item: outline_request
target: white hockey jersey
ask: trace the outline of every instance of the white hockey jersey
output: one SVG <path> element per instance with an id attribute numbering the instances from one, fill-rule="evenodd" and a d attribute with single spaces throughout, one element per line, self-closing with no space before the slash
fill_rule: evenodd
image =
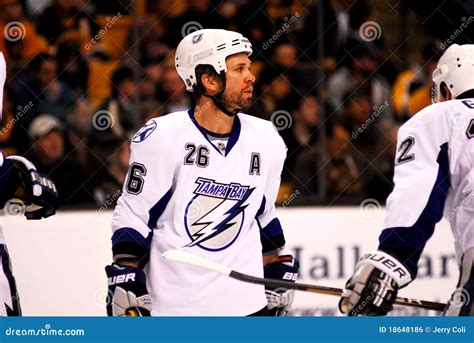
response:
<path id="1" fill-rule="evenodd" d="M 152 315 L 179 315 L 194 316 L 234 315 L 239 316 L 252 314 L 267 305 L 263 286 L 241 282 L 192 266 L 164 260 L 161 255 L 168 250 L 184 247 L 194 253 L 238 271 L 259 277 L 263 277 L 262 253 L 280 248 L 284 243 L 283 233 L 277 217 L 274 204 L 280 183 L 280 176 L 286 154 L 286 146 L 270 122 L 240 113 L 236 116 L 226 149 L 222 152 L 208 140 L 206 133 L 197 123 L 192 111 L 183 111 L 150 120 L 132 139 L 129 173 L 113 216 L 112 226 L 113 234 L 112 239 L 114 254 L 119 254 L 131 249 L 143 247 L 149 250 L 149 262 L 145 269 L 147 276 L 147 284 L 153 303 Z"/>
<path id="2" fill-rule="evenodd" d="M 474 99 L 465 99 L 447 101 L 429 106 L 418 113 L 401 127 L 398 133 L 397 154 L 395 162 L 394 189 L 387 201 L 387 216 L 385 222 L 385 229 L 379 237 L 379 248 L 395 256 L 408 267 L 412 275 L 416 276 L 418 260 L 427 241 L 433 235 L 435 224 L 444 216 L 450 223 L 455 240 L 456 249 L 458 260 L 467 249 L 474 247 Z"/>

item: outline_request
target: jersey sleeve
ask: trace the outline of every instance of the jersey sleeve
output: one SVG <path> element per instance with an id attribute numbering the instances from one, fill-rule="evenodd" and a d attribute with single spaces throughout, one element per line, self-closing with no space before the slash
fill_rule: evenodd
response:
<path id="1" fill-rule="evenodd" d="M 443 109 L 435 105 L 429 107 L 418 114 L 399 129 L 397 143 L 397 152 L 395 161 L 394 188 L 387 200 L 387 214 L 384 226 L 385 228 L 379 237 L 379 249 L 393 255 L 407 267 L 414 279 L 416 277 L 418 261 L 426 243 L 434 232 L 435 224 L 441 220 L 450 185 L 448 134 L 448 125 L 445 118 L 442 114 Z"/>
<path id="2" fill-rule="evenodd" d="M 119 199 L 112 218 L 112 248 L 114 256 L 125 255 L 132 255 L 146 260 L 148 257 L 153 230 L 156 226 L 159 218 L 165 209 L 172 193 L 172 184 L 174 169 L 170 158 L 171 154 L 166 152 L 166 140 L 160 137 L 160 132 L 154 132 L 151 136 L 140 142 L 132 142 L 128 173 L 122 189 L 122 194 Z"/>
<path id="3" fill-rule="evenodd" d="M 16 190 L 20 183 L 19 176 L 17 173 L 10 160 L 6 159 L 0 150 L 0 208 L 4 207 L 6 202 L 13 197 Z"/>
<path id="4" fill-rule="evenodd" d="M 282 169 L 286 155 L 286 147 L 284 144 L 282 139 L 278 136 L 278 147 L 279 147 L 273 157 L 272 164 L 269 172 L 261 205 L 255 218 L 260 229 L 260 234 L 263 254 L 268 254 L 284 246 L 285 244 L 285 240 L 282 228 L 276 212 L 275 203 L 280 185 Z"/>

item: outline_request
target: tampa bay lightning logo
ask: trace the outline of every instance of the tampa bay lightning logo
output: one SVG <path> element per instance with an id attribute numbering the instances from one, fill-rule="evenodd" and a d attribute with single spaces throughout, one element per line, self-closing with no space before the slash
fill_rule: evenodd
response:
<path id="1" fill-rule="evenodd" d="M 241 231 L 245 216 L 245 210 L 248 205 L 247 201 L 249 197 L 255 189 L 235 183 L 226 184 L 217 182 L 213 180 L 199 177 L 196 181 L 197 186 L 194 192 L 195 195 L 186 207 L 185 218 L 185 227 L 188 235 L 191 241 L 187 246 L 198 246 L 204 250 L 213 251 L 217 251 L 225 249 L 235 242 Z"/>
<path id="2" fill-rule="evenodd" d="M 139 143 L 143 141 L 148 137 L 150 136 L 152 132 L 156 129 L 157 125 L 155 121 L 153 119 L 151 120 L 150 120 L 133 136 L 132 141 L 135 143 Z"/>
<path id="3" fill-rule="evenodd" d="M 192 40 L 192 43 L 195 44 L 201 41 L 203 36 L 203 33 L 199 33 L 199 34 L 194 35 L 191 40 Z"/>

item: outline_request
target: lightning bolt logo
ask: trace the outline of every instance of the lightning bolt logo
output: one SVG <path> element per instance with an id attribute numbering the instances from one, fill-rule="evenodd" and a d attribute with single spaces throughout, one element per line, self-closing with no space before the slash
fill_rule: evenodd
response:
<path id="1" fill-rule="evenodd" d="M 247 190 L 242 199 L 236 202 L 228 211 L 224 205 L 227 201 L 227 197 L 216 206 L 190 225 L 196 227 L 203 227 L 192 235 L 193 241 L 186 246 L 190 247 L 195 246 L 208 240 L 220 234 L 233 226 L 236 222 L 232 221 L 249 206 L 245 203 L 254 190 L 256 188 L 252 188 Z M 230 193 L 230 189 L 227 195 Z M 224 217 L 224 220 L 220 219 Z"/>

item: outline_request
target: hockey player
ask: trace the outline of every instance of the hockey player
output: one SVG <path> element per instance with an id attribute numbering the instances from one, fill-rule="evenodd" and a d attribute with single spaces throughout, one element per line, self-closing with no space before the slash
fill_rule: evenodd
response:
<path id="1" fill-rule="evenodd" d="M 47 177 L 39 173 L 31 162 L 20 156 L 13 156 L 5 157 L 0 150 L 0 207 L 7 213 L 11 212 L 22 211 L 27 219 L 39 219 L 48 217 L 54 215 L 59 203 L 56 188 L 53 181 Z M 3 235 L 0 226 L 0 259 L 1 263 L 0 272 L 0 316 L 17 316 L 21 315 L 21 310 L 14 277 L 12 273 L 10 259 Z M 6 66 L 3 54 L 0 51 L 0 122 L 2 117 L 3 89 L 6 78 Z"/>
<path id="2" fill-rule="evenodd" d="M 416 278 L 418 261 L 425 245 L 434 232 L 435 224 L 440 221 L 444 213 L 452 228 L 460 271 L 460 276 L 456 291 L 452 295 L 445 314 L 451 316 L 474 314 L 472 303 L 474 299 L 474 276 L 472 272 L 474 264 L 474 70 L 474 45 L 454 45 L 447 49 L 441 57 L 433 74 L 435 88 L 433 94 L 435 103 L 419 112 L 401 127 L 398 134 L 397 154 L 395 162 L 394 189 L 387 201 L 385 228 L 380 235 L 378 251 L 365 254 L 356 265 L 354 274 L 348 281 L 339 305 L 341 312 L 351 315 L 386 315 L 392 308 L 399 288 L 404 287 Z"/>
<path id="3" fill-rule="evenodd" d="M 205 29 L 194 32 L 183 38 L 176 50 L 175 62 L 178 73 L 196 100 L 196 106 L 187 111 L 176 112 L 149 121 L 132 139 L 129 173 L 112 219 L 114 264 L 106 267 L 110 293 L 107 309 L 108 315 L 141 315 L 230 316 L 261 315 L 267 314 L 267 302 L 263 286 L 241 282 L 187 265 L 164 260 L 161 255 L 170 249 L 183 248 L 244 273 L 259 276 L 265 275 L 280 278 L 297 273 L 297 264 L 292 257 L 278 257 L 278 250 L 286 243 L 274 205 L 280 182 L 280 176 L 287 149 L 271 122 L 241 113 L 251 100 L 255 78 L 250 70 L 251 43 L 239 33 L 223 30 Z M 268 290 L 273 314 L 284 314 L 291 302 L 291 292 Z"/>

